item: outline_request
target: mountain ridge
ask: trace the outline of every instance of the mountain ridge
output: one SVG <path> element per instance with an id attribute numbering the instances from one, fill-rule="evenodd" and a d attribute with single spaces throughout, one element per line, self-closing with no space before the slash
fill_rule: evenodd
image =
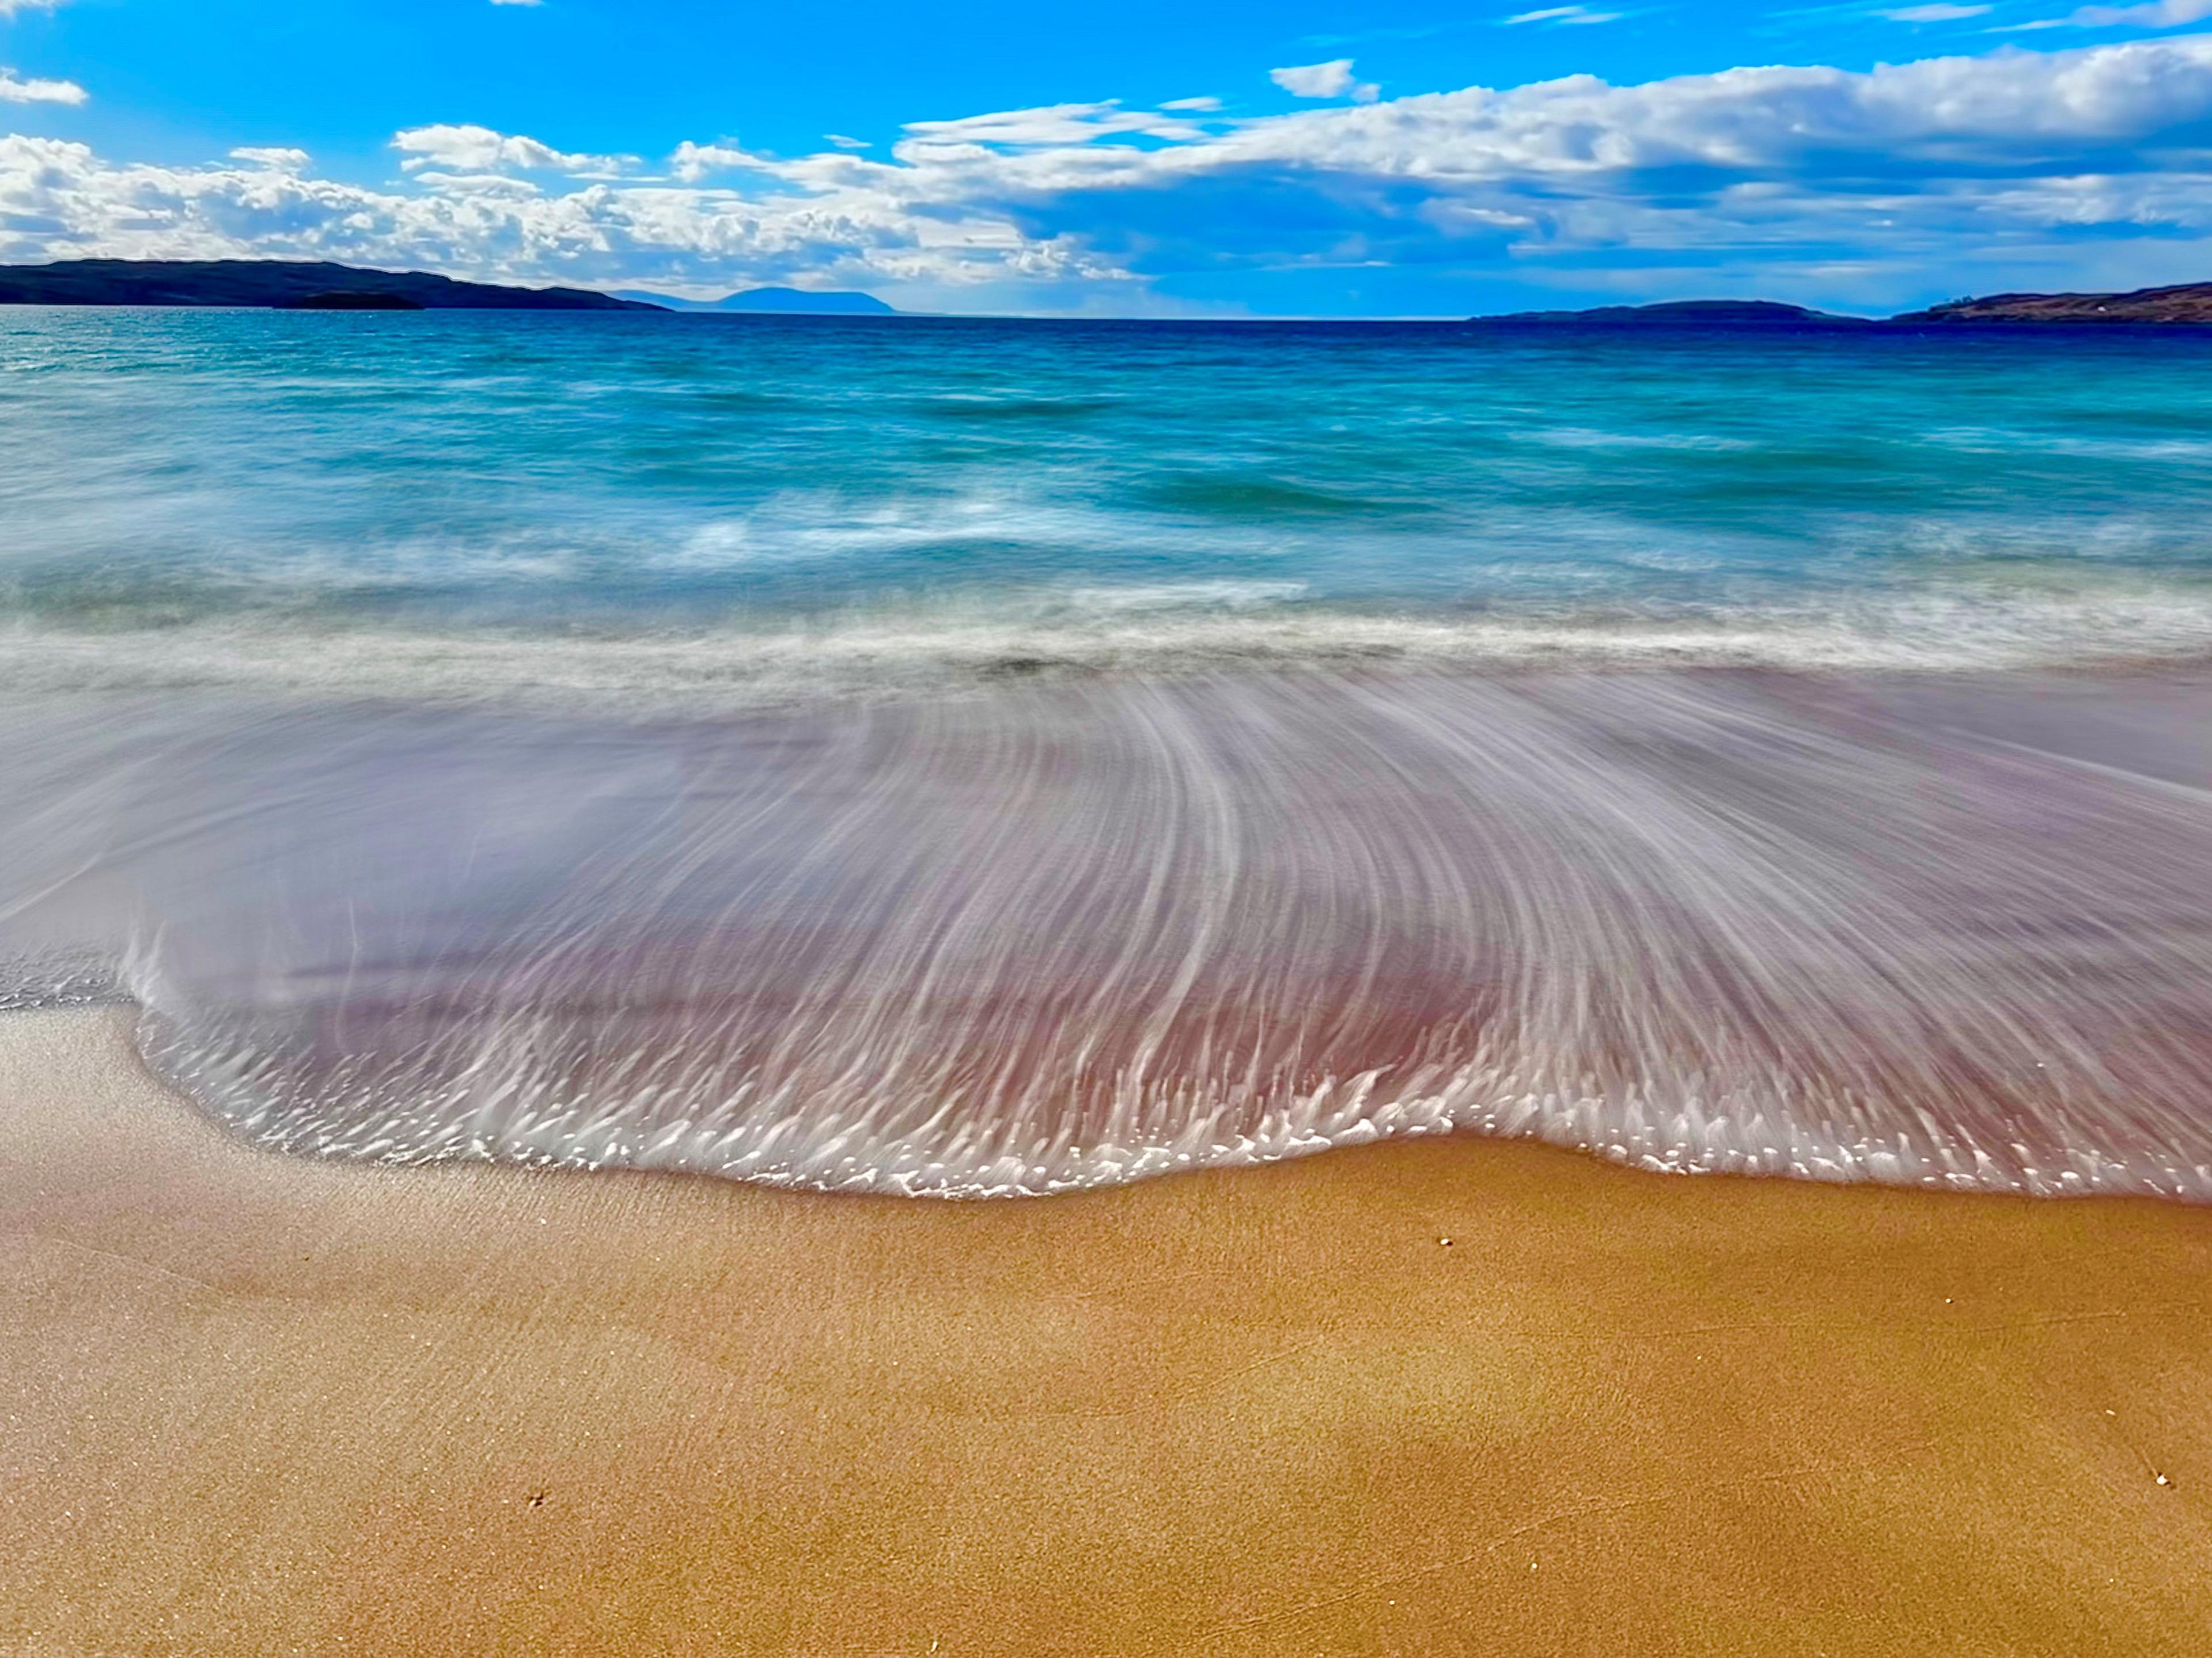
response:
<path id="1" fill-rule="evenodd" d="M 324 262 L 283 260 L 186 261 L 86 259 L 0 266 L 0 304 L 241 307 L 343 311 L 441 309 L 571 310 L 782 315 L 890 316 L 902 314 L 872 295 L 855 291 L 821 292 L 774 287 L 744 290 L 712 302 L 690 301 L 640 290 L 601 291 L 475 282 L 418 271 L 392 271 Z M 1484 325 L 1532 327 L 1842 327 L 1998 325 L 2105 325 L 2212 326 L 2212 282 L 2110 293 L 2009 293 L 1958 300 L 1884 319 L 1852 317 L 1770 301 L 1698 300 L 1502 313 L 1466 319 Z"/>
<path id="2" fill-rule="evenodd" d="M 167 261 L 86 259 L 30 265 L 0 265 L 0 305 L 205 307 L 325 310 L 491 309 L 649 312 L 661 307 L 591 290 L 559 288 L 533 288 L 465 282 L 428 273 L 386 271 L 323 262 L 272 260 Z"/>
<path id="3" fill-rule="evenodd" d="M 2212 282 L 2111 293 L 2006 294 L 1960 300 L 1883 319 L 1848 316 L 1765 301 L 1686 301 L 1504 313 L 1471 318 L 1468 321 L 1489 325 L 1637 327 L 1694 326 L 1799 326 L 1853 327 L 1990 325 L 2212 325 Z"/>
<path id="4" fill-rule="evenodd" d="M 1480 316 L 1468 319 L 1478 323 L 1532 325 L 1565 325 L 1608 326 L 1668 325 L 1757 326 L 1866 324 L 1867 319 L 1823 313 L 1793 305 L 1765 301 L 1674 301 L 1641 305 L 1613 305 L 1576 310 L 1548 310 Z"/>

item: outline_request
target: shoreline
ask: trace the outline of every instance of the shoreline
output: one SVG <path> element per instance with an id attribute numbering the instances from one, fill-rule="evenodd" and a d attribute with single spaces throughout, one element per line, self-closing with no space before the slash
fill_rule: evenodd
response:
<path id="1" fill-rule="evenodd" d="M 1436 615 L 1272 603 L 1242 613 L 1083 606 L 1084 593 L 1008 592 L 1001 604 L 904 619 L 854 608 L 759 627 L 726 615 L 652 630 L 541 634 L 491 623 L 438 629 L 362 614 L 195 616 L 131 627 L 74 627 L 30 613 L 1 620 L 0 699 L 24 708 L 138 705 L 181 696 L 273 714 L 380 709 L 404 718 L 555 719 L 613 726 L 814 718 L 1024 691 L 1067 696 L 1120 684 L 1474 682 L 1508 685 L 1567 678 L 1765 679 L 1844 687 L 2108 684 L 2199 679 L 2212 672 L 2212 602 L 2199 585 L 2066 599 L 2033 594 L 1923 594 L 1833 616 L 1784 611 L 1663 617 L 1598 613 L 1578 618 L 1500 611 Z"/>
<path id="2" fill-rule="evenodd" d="M 1015 1205 L 791 1194 L 714 1181 L 456 1165 L 404 1169 L 294 1159 L 239 1145 L 146 1075 L 112 1010 L 18 1014 L 0 1022 L 0 1190 L 12 1220 L 0 1339 L 0 1647 L 23 1652 L 2195 1652 L 2212 1605 L 2212 1211 L 2127 1197 L 2077 1202 L 1754 1180 L 1662 1180 L 1541 1145 L 1419 1139 Z"/>
<path id="3" fill-rule="evenodd" d="M 32 778 L 19 890 L 52 901 L 19 930 L 55 952 L 122 959 L 155 1023 L 155 1066 L 257 1141 L 300 1151 L 688 1169 L 796 1187 L 979 1196 L 1109 1186 L 1196 1162 L 1242 1164 L 1388 1134 L 1467 1129 L 1594 1147 L 1639 1165 L 1955 1187 L 2212 1194 L 2212 1145 L 2199 1108 L 2212 1058 L 2200 991 L 2212 964 L 2201 793 L 2212 780 L 2212 684 L 2201 675 L 2090 681 L 1844 682 L 1735 677 L 1137 682 L 825 715 L 621 728 L 562 720 L 181 709 L 26 732 L 16 768 Z"/>

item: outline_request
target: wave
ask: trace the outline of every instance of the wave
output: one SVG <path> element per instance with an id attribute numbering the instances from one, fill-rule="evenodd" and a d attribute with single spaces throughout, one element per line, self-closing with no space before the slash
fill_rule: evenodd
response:
<path id="1" fill-rule="evenodd" d="M 24 618 L 0 631 L 0 695 L 213 689 L 245 694 L 445 703 L 525 702 L 621 708 L 739 708 L 973 689 L 1011 677 L 1200 676 L 1255 669 L 1413 670 L 1477 672 L 1550 668 L 1766 667 L 1798 671 L 1971 671 L 2191 660 L 2212 653 L 2212 591 L 2201 585 L 2114 583 L 2106 587 L 1935 586 L 1819 604 L 1585 609 L 1533 605 L 1468 612 L 1364 610 L 1300 600 L 1298 582 L 1207 580 L 1085 585 L 805 616 L 754 616 L 658 631 L 576 622 L 540 629 L 353 618 L 343 610 L 261 610 L 161 624 L 103 611 L 102 627 Z"/>

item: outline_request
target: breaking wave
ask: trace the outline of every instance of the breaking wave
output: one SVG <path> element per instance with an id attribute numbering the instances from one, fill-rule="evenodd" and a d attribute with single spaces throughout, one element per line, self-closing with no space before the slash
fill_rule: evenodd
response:
<path id="1" fill-rule="evenodd" d="M 1302 601 L 1297 584 L 1212 581 L 1081 586 L 805 617 L 774 616 L 672 630 L 441 627 L 264 615 L 98 629 L 26 620 L 0 632 L 0 695 L 198 690 L 316 698 L 384 698 L 411 703 L 530 702 L 624 710 L 739 708 L 965 690 L 1018 677 L 1200 676 L 1239 669 L 1420 669 L 1474 672 L 1549 668 L 1761 667 L 1800 671 L 1960 671 L 2191 660 L 2212 655 L 2212 592 L 2197 585 L 2014 587 L 1957 584 L 1795 606 L 1626 607 L 1498 606 L 1470 612 L 1354 610 Z"/>

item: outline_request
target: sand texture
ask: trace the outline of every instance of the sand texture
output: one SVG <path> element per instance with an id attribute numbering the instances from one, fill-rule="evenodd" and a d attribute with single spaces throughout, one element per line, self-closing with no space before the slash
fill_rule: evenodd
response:
<path id="1" fill-rule="evenodd" d="M 1409 1142 L 1054 1200 L 969 1204 L 810 1197 L 667 1176 L 539 1174 L 477 1166 L 401 1170 L 293 1160 L 235 1146 L 143 1075 L 118 1012 L 10 1015 L 0 1038 L 0 1651 L 14 1654 L 2201 1654 L 2212 1649 L 2212 1212 L 2134 1199 L 2045 1201 L 1629 1173 L 1552 1149 L 1468 1140 Z"/>

